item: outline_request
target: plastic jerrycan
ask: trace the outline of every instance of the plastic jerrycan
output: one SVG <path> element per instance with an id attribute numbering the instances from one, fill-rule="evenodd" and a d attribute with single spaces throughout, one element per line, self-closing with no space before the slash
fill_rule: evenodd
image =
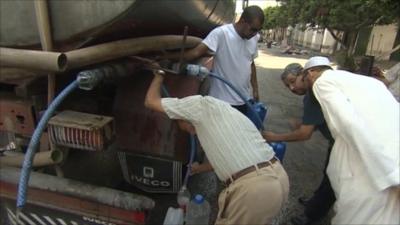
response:
<path id="1" fill-rule="evenodd" d="M 163 225 L 183 225 L 184 221 L 184 216 L 183 209 L 179 208 L 177 208 L 169 207 L 163 223 Z"/>
<path id="2" fill-rule="evenodd" d="M 255 100 L 250 100 L 249 102 L 251 106 L 252 110 L 250 109 L 247 110 L 247 116 L 255 125 L 258 129 L 261 129 L 262 126 L 266 115 L 267 109 L 267 108 L 263 103 L 254 101 Z M 256 115 L 254 113 L 255 111 Z"/>
<path id="3" fill-rule="evenodd" d="M 270 144 L 274 151 L 277 158 L 281 161 L 283 161 L 283 159 L 285 154 L 286 148 L 286 143 L 284 142 L 271 142 Z"/>

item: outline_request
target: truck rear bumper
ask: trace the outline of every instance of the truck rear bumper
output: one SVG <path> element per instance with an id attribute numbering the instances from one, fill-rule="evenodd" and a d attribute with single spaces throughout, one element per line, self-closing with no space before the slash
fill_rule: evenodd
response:
<path id="1" fill-rule="evenodd" d="M 154 207 L 154 201 L 146 197 L 107 188 L 90 185 L 83 183 L 49 175 L 32 172 L 29 185 L 27 205 L 19 215 L 19 219 L 23 223 L 17 223 L 15 201 L 17 193 L 17 183 L 16 181 L 19 176 L 19 169 L 13 168 L 0 168 L 0 210 L 2 219 L 9 222 L 5 224 L 70 224 L 74 225 L 81 224 L 105 224 L 110 225 L 145 224 L 147 219 L 148 211 Z"/>

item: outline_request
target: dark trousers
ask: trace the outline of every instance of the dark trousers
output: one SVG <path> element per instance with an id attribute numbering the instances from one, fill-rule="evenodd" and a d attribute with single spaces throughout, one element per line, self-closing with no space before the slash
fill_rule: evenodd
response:
<path id="1" fill-rule="evenodd" d="M 246 104 L 242 104 L 244 105 L 231 105 L 231 106 L 239 111 L 243 114 L 247 116 L 247 114 L 248 108 Z"/>
<path id="2" fill-rule="evenodd" d="M 336 199 L 333 191 L 331 187 L 330 182 L 327 176 L 325 174 L 324 176 L 319 187 L 314 193 L 310 200 L 306 204 L 304 212 L 307 217 L 311 220 L 314 221 L 320 219 L 325 216 L 326 216 L 330 209 L 333 205 Z"/>
<path id="3" fill-rule="evenodd" d="M 328 177 L 326 173 L 326 168 L 328 164 L 332 145 L 331 145 L 328 150 L 327 158 L 326 158 L 324 170 L 324 175 L 322 180 L 318 188 L 314 193 L 310 200 L 306 204 L 304 212 L 309 219 L 313 221 L 320 219 L 325 216 L 326 216 L 336 200 L 334 192 L 332 188 Z"/>

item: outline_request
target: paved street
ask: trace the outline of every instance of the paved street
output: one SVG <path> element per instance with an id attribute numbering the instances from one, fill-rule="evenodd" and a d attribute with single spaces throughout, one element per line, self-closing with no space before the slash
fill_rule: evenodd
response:
<path id="1" fill-rule="evenodd" d="M 264 122 L 266 129 L 278 132 L 285 132 L 291 130 L 290 120 L 295 119 L 300 119 L 302 115 L 302 97 L 292 94 L 283 84 L 280 79 L 280 74 L 286 65 L 293 62 L 304 64 L 309 56 L 295 56 L 280 54 L 280 50 L 276 47 L 268 49 L 262 45 L 260 47 L 259 56 L 256 60 L 258 78 L 261 101 L 265 103 L 269 108 L 268 113 L 268 117 Z M 296 200 L 302 196 L 311 196 L 313 192 L 318 186 L 322 176 L 322 169 L 326 154 L 327 143 L 319 132 L 315 132 L 310 141 L 288 143 L 286 153 L 283 164 L 289 176 L 290 182 L 290 193 L 289 200 L 278 217 L 273 224 L 290 225 L 290 218 L 302 212 L 303 208 Z M 190 180 L 189 184 L 189 188 L 192 194 L 201 193 L 212 203 L 212 210 L 211 221 L 215 219 L 217 211 L 217 206 L 216 202 L 218 193 L 223 187 L 216 177 L 213 173 L 194 175 Z M 156 201 L 156 208 L 152 214 L 149 224 L 162 224 L 166 211 L 169 206 L 177 207 L 176 202 L 176 195 L 156 195 L 151 197 Z M 317 224 L 329 224 L 329 219 L 325 219 Z"/>

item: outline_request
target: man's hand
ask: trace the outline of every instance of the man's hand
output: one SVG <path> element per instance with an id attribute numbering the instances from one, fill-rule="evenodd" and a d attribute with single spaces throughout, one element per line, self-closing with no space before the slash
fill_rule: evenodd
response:
<path id="1" fill-rule="evenodd" d="M 190 169 L 191 169 L 191 175 L 199 174 L 200 173 L 212 171 L 213 169 L 211 165 L 212 164 L 206 163 L 200 164 L 197 162 L 193 162 Z"/>
<path id="2" fill-rule="evenodd" d="M 163 70 L 159 69 L 153 69 L 154 77 L 147 92 L 144 103 L 147 108 L 160 112 L 165 113 L 161 103 L 161 96 L 160 91 L 161 93 L 161 88 L 164 78 L 165 73 Z M 157 66 L 156 63 L 155 66 Z"/>
<path id="3" fill-rule="evenodd" d="M 268 141 L 270 141 L 274 139 L 275 135 L 276 134 L 270 131 L 264 131 L 262 134 L 263 137 Z"/>
<path id="4" fill-rule="evenodd" d="M 153 72 L 155 76 L 154 79 L 159 79 L 163 80 L 165 75 L 165 72 L 163 70 L 159 69 L 154 69 Z"/>
<path id="5" fill-rule="evenodd" d="M 302 141 L 310 139 L 315 127 L 314 125 L 307 125 L 301 124 L 299 128 L 293 131 L 286 133 L 276 133 L 268 131 L 264 131 L 261 133 L 264 138 L 265 139 L 270 142 L 273 141 Z"/>

